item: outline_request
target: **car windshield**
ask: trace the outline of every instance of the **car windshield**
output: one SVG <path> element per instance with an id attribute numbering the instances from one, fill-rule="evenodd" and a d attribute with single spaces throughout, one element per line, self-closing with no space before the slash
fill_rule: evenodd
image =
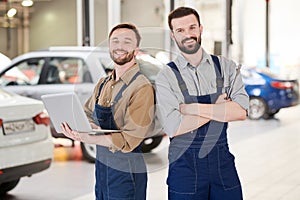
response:
<path id="1" fill-rule="evenodd" d="M 260 68 L 256 70 L 261 73 L 270 77 L 270 78 L 277 79 L 284 79 L 284 77 L 282 75 L 278 74 L 276 74 L 273 72 L 268 68 Z"/>
<path id="2" fill-rule="evenodd" d="M 242 76 L 242 81 L 243 79 L 244 84 L 249 85 L 264 85 L 265 83 L 265 81 L 262 76 L 257 73 L 255 69 L 242 67 L 240 71 L 240 72 Z"/>

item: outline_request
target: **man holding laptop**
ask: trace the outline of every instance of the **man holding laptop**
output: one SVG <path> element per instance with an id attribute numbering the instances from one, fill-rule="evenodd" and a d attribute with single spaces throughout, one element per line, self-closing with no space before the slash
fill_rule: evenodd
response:
<path id="1" fill-rule="evenodd" d="M 154 91 L 150 82 L 144 75 L 140 73 L 140 69 L 135 60 L 135 56 L 137 55 L 141 37 L 138 31 L 134 25 L 125 23 L 115 26 L 111 31 L 109 35 L 109 47 L 110 55 L 114 63 L 114 70 L 111 75 L 105 78 L 101 78 L 96 86 L 92 95 L 87 101 L 84 109 L 86 114 L 93 129 L 108 129 L 117 131 L 107 134 L 100 135 L 75 131 L 65 121 L 61 125 L 61 129 L 66 136 L 75 140 L 97 145 L 97 157 L 95 165 L 95 174 L 96 178 L 95 193 L 97 200 L 108 199 L 132 199 L 141 200 L 146 199 L 147 173 L 145 163 L 141 152 L 140 145 L 147 134 L 153 128 L 154 118 Z"/>

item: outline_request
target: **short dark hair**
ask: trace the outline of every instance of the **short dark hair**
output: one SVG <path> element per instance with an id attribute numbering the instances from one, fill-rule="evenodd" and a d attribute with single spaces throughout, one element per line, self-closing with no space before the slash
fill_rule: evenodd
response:
<path id="1" fill-rule="evenodd" d="M 200 24 L 200 17 L 198 13 L 195 9 L 187 7 L 178 7 L 178 8 L 172 11 L 168 16 L 168 23 L 170 30 L 173 30 L 173 25 L 172 27 L 171 21 L 175 18 L 179 18 L 193 14 L 197 19 L 200 27 L 201 22 Z"/>
<path id="2" fill-rule="evenodd" d="M 123 23 L 119 24 L 112 28 L 112 29 L 109 34 L 109 38 L 110 38 L 114 31 L 118 29 L 123 29 L 121 28 L 129 29 L 133 31 L 134 31 L 134 32 L 136 36 L 137 42 L 137 46 L 139 47 L 141 39 L 141 37 L 135 25 L 134 25 L 130 23 Z"/>

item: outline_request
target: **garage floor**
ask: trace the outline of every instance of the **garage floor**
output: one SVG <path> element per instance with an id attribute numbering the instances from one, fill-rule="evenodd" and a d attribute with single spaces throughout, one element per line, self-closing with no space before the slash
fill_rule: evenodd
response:
<path id="1" fill-rule="evenodd" d="M 276 119 L 252 121 L 248 120 L 244 122 L 235 122 L 230 125 L 230 141 L 231 152 L 236 156 L 236 164 L 243 188 L 244 199 L 249 200 L 294 200 L 299 199 L 300 195 L 300 117 L 300 106 L 287 109 L 280 111 L 276 117 Z M 167 187 L 165 183 L 167 175 L 167 167 L 163 167 L 161 170 L 155 171 L 149 173 L 148 193 L 147 194 L 149 200 L 160 200 L 167 199 Z M 159 153 L 160 156 L 154 158 L 159 166 L 165 166 L 167 152 L 164 148 Z M 93 199 L 93 194 L 87 194 L 74 200 L 82 200 Z M 167 145 L 167 139 L 163 145 Z M 153 167 L 153 161 L 149 165 Z"/>
<path id="2" fill-rule="evenodd" d="M 300 106 L 284 109 L 277 114 L 275 119 L 253 121 L 249 120 L 231 123 L 229 127 L 229 140 L 231 151 L 235 156 L 237 169 L 242 183 L 244 196 L 244 200 L 294 200 L 299 199 L 300 195 L 300 112 Z M 29 178 L 23 178 L 17 187 L 0 200 L 94 200 L 94 194 L 93 190 L 94 184 L 94 164 L 83 161 L 80 149 L 77 143 L 74 149 L 67 145 L 55 148 L 54 157 L 54 161 L 50 169 Z M 152 153 L 145 155 L 149 170 L 148 179 L 149 177 L 147 196 L 149 200 L 167 200 L 167 187 L 165 183 L 167 175 L 167 158 L 168 138 L 166 137 L 161 145 Z"/>

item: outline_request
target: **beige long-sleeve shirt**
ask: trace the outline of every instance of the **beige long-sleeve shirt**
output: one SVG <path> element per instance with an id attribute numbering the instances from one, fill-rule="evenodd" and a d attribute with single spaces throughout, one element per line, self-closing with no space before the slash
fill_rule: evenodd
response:
<path id="1" fill-rule="evenodd" d="M 125 84 L 129 84 L 123 93 L 121 98 L 114 106 L 114 113 L 113 113 L 115 122 L 119 129 L 124 130 L 120 133 L 113 133 L 112 136 L 113 150 L 119 150 L 123 152 L 129 152 L 136 148 L 143 140 L 151 130 L 153 126 L 154 112 L 154 90 L 149 80 L 143 75 L 139 75 L 130 85 L 129 83 L 132 78 L 140 69 L 137 63 L 122 75 L 118 81 L 115 80 L 115 71 L 110 75 L 109 79 L 102 89 L 99 99 L 98 104 L 105 107 L 110 107 L 121 87 Z M 102 77 L 97 84 L 91 97 L 87 101 L 85 105 L 85 111 L 89 119 L 89 121 L 98 124 L 94 120 L 92 116 L 94 109 L 97 95 L 101 84 L 104 80 Z"/>

